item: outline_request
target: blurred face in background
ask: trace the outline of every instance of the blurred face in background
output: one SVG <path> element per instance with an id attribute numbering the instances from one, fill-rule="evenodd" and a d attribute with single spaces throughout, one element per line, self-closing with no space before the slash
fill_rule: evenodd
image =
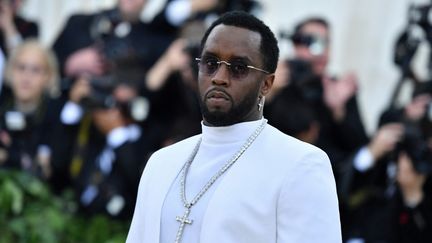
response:
<path id="1" fill-rule="evenodd" d="M 122 16 L 125 20 L 133 22 L 139 20 L 140 15 L 144 7 L 147 2 L 147 0 L 119 0 L 119 8 L 121 12 Z"/>
<path id="2" fill-rule="evenodd" d="M 17 51 L 16 57 L 11 60 L 9 74 L 10 84 L 16 100 L 23 102 L 37 102 L 48 88 L 50 76 L 47 58 L 42 50 L 31 46 L 27 46 Z"/>
<path id="3" fill-rule="evenodd" d="M 300 30 L 300 33 L 303 35 L 315 36 L 321 40 L 324 45 L 320 48 L 319 52 L 314 52 L 312 45 L 310 46 L 299 44 L 295 46 L 295 57 L 308 62 L 311 63 L 314 73 L 321 76 L 324 74 L 326 68 L 328 63 L 330 47 L 329 46 L 329 31 L 326 26 L 315 22 L 305 24 Z"/>

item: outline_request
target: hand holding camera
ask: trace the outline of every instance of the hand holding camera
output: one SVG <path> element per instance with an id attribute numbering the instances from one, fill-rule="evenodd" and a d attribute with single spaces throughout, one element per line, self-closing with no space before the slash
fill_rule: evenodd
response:
<path id="1" fill-rule="evenodd" d="M 172 43 L 162 56 L 152 68 L 148 73 L 146 77 L 146 85 L 149 90 L 154 91 L 159 90 L 164 85 L 170 74 L 176 71 L 180 71 L 185 69 L 188 67 L 191 58 L 185 50 L 187 47 L 187 41 L 184 39 L 178 39 Z"/>
<path id="2" fill-rule="evenodd" d="M 90 83 L 86 78 L 80 78 L 74 82 L 69 93 L 69 100 L 77 104 L 85 97 L 87 97 L 89 96 L 91 92 L 91 88 Z"/>
<path id="3" fill-rule="evenodd" d="M 404 133 L 404 128 L 402 124 L 398 123 L 389 123 L 382 126 L 377 132 L 370 143 L 368 147 L 371 152 L 374 159 L 376 161 L 382 158 L 386 154 L 390 152 L 395 150 L 397 145 L 401 140 Z"/>
<path id="4" fill-rule="evenodd" d="M 188 66 L 189 64 L 189 60 L 190 58 L 186 52 L 185 54 L 185 50 L 187 47 L 187 41 L 183 39 L 178 39 L 171 44 L 166 52 L 162 57 L 167 63 L 167 67 L 172 71 L 177 71 L 182 69 Z"/>

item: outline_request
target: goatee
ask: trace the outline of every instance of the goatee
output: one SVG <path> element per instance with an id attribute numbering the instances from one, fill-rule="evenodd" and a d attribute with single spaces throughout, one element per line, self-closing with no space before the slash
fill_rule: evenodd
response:
<path id="1" fill-rule="evenodd" d="M 205 120 L 210 124 L 214 126 L 227 126 L 235 124 L 244 121 L 244 119 L 253 109 L 257 109 L 257 96 L 258 91 L 256 92 L 251 92 L 246 96 L 244 98 L 241 102 L 237 104 L 233 103 L 232 107 L 226 112 L 222 111 L 209 111 L 209 110 L 204 99 L 199 98 L 199 102 L 200 106 L 202 115 Z"/>

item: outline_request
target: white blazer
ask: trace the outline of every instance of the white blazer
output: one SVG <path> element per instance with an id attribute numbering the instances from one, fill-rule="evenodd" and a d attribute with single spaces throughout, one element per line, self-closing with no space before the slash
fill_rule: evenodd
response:
<path id="1" fill-rule="evenodd" d="M 284 134 L 268 124 L 252 145 L 226 173 L 211 198 L 204 216 L 200 236 L 200 242 L 207 243 L 341 243 L 340 223 L 335 183 L 329 159 L 325 153 L 317 148 Z M 163 203 L 171 185 L 196 144 L 199 136 L 195 136 L 158 151 L 150 159 L 141 177 L 135 211 L 126 243 L 159 243 L 161 214 Z"/>

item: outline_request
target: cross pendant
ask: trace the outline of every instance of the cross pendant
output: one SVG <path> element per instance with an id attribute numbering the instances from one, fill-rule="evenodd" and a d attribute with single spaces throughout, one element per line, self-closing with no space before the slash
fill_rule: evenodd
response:
<path id="1" fill-rule="evenodd" d="M 187 224 L 192 224 L 193 220 L 186 218 L 188 217 L 190 212 L 190 208 L 188 207 L 187 207 L 185 212 L 183 216 L 183 217 L 178 216 L 177 215 L 176 220 L 180 222 L 180 224 L 176 237 L 175 243 L 180 243 L 182 235 L 184 230 L 184 226 Z"/>

